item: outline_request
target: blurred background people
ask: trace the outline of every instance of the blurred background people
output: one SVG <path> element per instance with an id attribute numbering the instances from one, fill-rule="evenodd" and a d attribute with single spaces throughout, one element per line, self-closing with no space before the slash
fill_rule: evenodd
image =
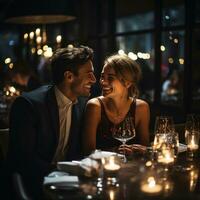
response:
<path id="1" fill-rule="evenodd" d="M 22 60 L 19 60 L 13 63 L 13 67 L 10 71 L 10 77 L 12 82 L 16 84 L 16 88 L 17 87 L 23 91 L 30 91 L 35 89 L 41 86 L 40 80 L 37 78 L 36 74 L 33 70 L 26 62 Z"/>
<path id="2" fill-rule="evenodd" d="M 178 71 L 174 70 L 170 76 L 169 77 L 169 78 L 164 81 L 162 87 L 162 100 L 166 101 L 171 100 L 177 100 L 178 96 L 177 98 L 178 92 L 179 94 L 180 79 Z"/>

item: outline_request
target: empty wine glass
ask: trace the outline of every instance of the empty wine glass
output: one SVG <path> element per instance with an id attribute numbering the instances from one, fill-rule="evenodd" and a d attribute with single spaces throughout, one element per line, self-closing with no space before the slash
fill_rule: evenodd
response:
<path id="1" fill-rule="evenodd" d="M 135 137 L 135 128 L 133 124 L 133 118 L 129 116 L 130 117 L 126 117 L 124 121 L 119 124 L 115 124 L 113 131 L 113 138 L 114 138 L 120 141 L 123 145 L 127 144 L 125 143 Z M 124 150 L 124 154 L 123 161 L 126 162 L 127 162 L 127 159 L 125 155 L 125 148 Z"/>
<path id="2" fill-rule="evenodd" d="M 173 133 L 175 131 L 173 119 L 171 116 L 158 116 L 156 117 L 155 126 L 155 134 L 158 134 L 156 133 L 160 134 Z"/>
<path id="3" fill-rule="evenodd" d="M 198 115 L 191 114 L 187 115 L 185 126 L 185 133 L 188 131 L 194 131 L 199 132 L 200 130 L 200 116 Z"/>

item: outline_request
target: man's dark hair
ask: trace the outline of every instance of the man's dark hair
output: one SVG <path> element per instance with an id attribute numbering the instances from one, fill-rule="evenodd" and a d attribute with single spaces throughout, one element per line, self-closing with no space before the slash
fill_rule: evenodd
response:
<path id="1" fill-rule="evenodd" d="M 88 60 L 92 60 L 93 56 L 93 50 L 90 48 L 86 46 L 82 46 L 78 47 L 70 47 L 57 49 L 54 54 L 51 60 L 52 74 L 53 83 L 57 85 L 57 84 L 61 83 L 64 79 L 64 75 L 65 71 L 70 71 L 76 75 L 78 75 L 79 66 L 85 64 Z"/>

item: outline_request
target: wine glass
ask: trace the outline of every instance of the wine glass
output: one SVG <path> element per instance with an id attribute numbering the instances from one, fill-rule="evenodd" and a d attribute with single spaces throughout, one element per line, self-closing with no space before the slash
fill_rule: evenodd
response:
<path id="1" fill-rule="evenodd" d="M 120 141 L 123 145 L 127 144 L 125 143 L 135 137 L 136 133 L 135 135 L 135 128 L 133 124 L 133 117 L 129 117 L 131 116 L 127 117 L 126 117 L 124 121 L 119 124 L 115 124 L 114 126 L 113 133 L 113 138 L 114 138 Z M 125 149 L 124 147 L 123 160 L 125 162 L 127 162 L 127 159 L 125 155 Z"/>
<path id="2" fill-rule="evenodd" d="M 175 130 L 174 125 L 173 118 L 170 116 L 158 116 L 156 117 L 155 126 L 155 134 L 160 133 L 158 134 L 162 134 L 163 132 L 163 134 L 175 132 L 173 131 Z"/>
<path id="3" fill-rule="evenodd" d="M 186 134 L 188 130 L 189 132 L 194 131 L 199 132 L 200 130 L 200 117 L 199 115 L 189 114 L 188 113 L 186 120 L 185 128 L 185 132 Z"/>

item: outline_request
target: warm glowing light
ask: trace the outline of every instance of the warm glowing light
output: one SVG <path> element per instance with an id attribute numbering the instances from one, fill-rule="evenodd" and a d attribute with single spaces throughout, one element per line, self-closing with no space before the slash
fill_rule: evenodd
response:
<path id="1" fill-rule="evenodd" d="M 13 67 L 13 63 L 10 63 L 9 66 L 10 69 L 14 68 Z"/>
<path id="2" fill-rule="evenodd" d="M 198 144 L 195 143 L 197 143 L 195 139 L 194 135 L 192 135 L 190 143 L 187 145 L 188 149 L 194 151 L 192 150 L 196 150 L 200 147 L 199 146 Z"/>
<path id="3" fill-rule="evenodd" d="M 125 54 L 124 50 L 120 49 L 119 51 L 118 49 L 118 54 L 120 55 L 124 55 Z"/>
<path id="4" fill-rule="evenodd" d="M 173 58 L 169 57 L 171 58 L 168 58 L 168 62 L 171 64 L 175 63 L 174 62 Z"/>
<path id="5" fill-rule="evenodd" d="M 62 37 L 61 35 L 57 35 L 56 40 L 57 43 L 61 43 Z"/>
<path id="6" fill-rule="evenodd" d="M 34 32 L 30 32 L 29 35 L 30 39 L 33 39 L 34 37 Z"/>
<path id="7" fill-rule="evenodd" d="M 35 32 L 37 37 L 38 36 L 39 36 L 41 31 L 40 28 L 37 28 Z"/>
<path id="8" fill-rule="evenodd" d="M 28 38 L 28 33 L 25 33 L 24 36 L 24 40 L 27 40 Z"/>
<path id="9" fill-rule="evenodd" d="M 112 171 L 118 171 L 120 169 L 120 165 L 115 162 L 115 158 L 111 156 L 108 161 L 109 162 L 104 165 L 105 170 Z"/>
<path id="10" fill-rule="evenodd" d="M 184 60 L 185 59 L 181 58 L 179 59 L 179 63 L 183 65 L 184 64 Z"/>
<path id="11" fill-rule="evenodd" d="M 152 166 L 152 162 L 151 161 L 147 161 L 145 165 L 148 167 Z"/>
<path id="12" fill-rule="evenodd" d="M 150 54 L 148 53 L 144 53 L 143 55 L 143 59 L 150 59 Z"/>
<path id="13" fill-rule="evenodd" d="M 129 52 L 128 54 L 128 58 L 129 57 L 133 60 L 137 60 L 138 56 L 137 58 L 137 55 L 132 52 Z"/>
<path id="14" fill-rule="evenodd" d="M 67 46 L 68 48 L 72 48 L 75 47 L 71 44 L 68 44 Z"/>
<path id="15" fill-rule="evenodd" d="M 112 190 L 110 190 L 109 193 L 110 200 L 114 200 L 115 194 L 116 193 Z"/>
<path id="16" fill-rule="evenodd" d="M 152 193 L 150 194 L 157 193 L 161 192 L 162 188 L 163 187 L 159 184 L 157 184 L 155 178 L 153 176 L 149 176 L 151 177 L 148 177 L 147 182 L 143 184 L 142 183 L 141 190 L 146 193 Z"/>
<path id="17" fill-rule="evenodd" d="M 179 42 L 177 38 L 176 37 L 173 41 L 175 42 L 173 43 L 178 43 Z"/>
<path id="18" fill-rule="evenodd" d="M 9 91 L 13 93 L 17 92 L 16 91 L 15 87 L 11 86 L 10 88 L 9 86 Z"/>
<path id="19" fill-rule="evenodd" d="M 31 48 L 31 53 L 34 54 L 36 52 L 36 48 Z"/>
<path id="20" fill-rule="evenodd" d="M 43 52 L 42 49 L 38 49 L 37 52 L 38 55 L 42 55 Z"/>
<path id="21" fill-rule="evenodd" d="M 143 58 L 143 54 L 140 52 L 138 52 L 137 55 L 139 58 Z"/>
<path id="22" fill-rule="evenodd" d="M 160 46 L 161 51 L 165 51 L 165 46 L 163 45 Z"/>
<path id="23" fill-rule="evenodd" d="M 9 64 L 11 62 L 11 58 L 7 57 L 9 58 L 6 58 L 4 62 L 6 63 L 4 64 Z"/>
<path id="24" fill-rule="evenodd" d="M 44 56 L 49 58 L 50 57 L 53 55 L 52 48 L 50 47 L 49 46 L 45 52 L 44 51 Z"/>
<path id="25" fill-rule="evenodd" d="M 44 45 L 43 48 L 44 51 L 47 51 L 48 47 L 48 45 Z"/>
<path id="26" fill-rule="evenodd" d="M 40 44 L 42 40 L 42 37 L 40 36 L 39 35 L 36 39 L 37 44 Z"/>

